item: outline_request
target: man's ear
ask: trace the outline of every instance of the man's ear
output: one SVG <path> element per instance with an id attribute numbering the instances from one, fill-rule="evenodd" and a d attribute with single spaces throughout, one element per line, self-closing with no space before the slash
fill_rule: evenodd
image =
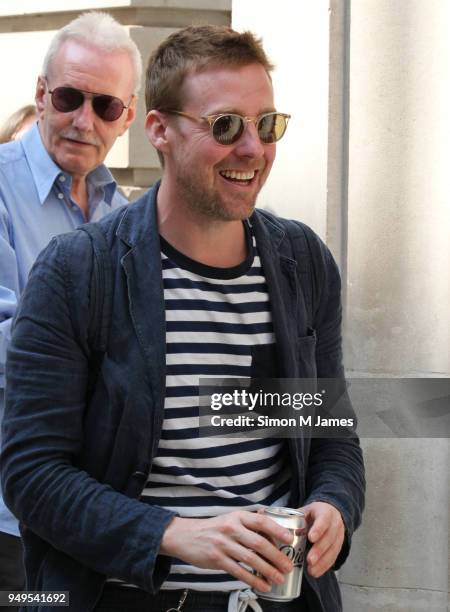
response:
<path id="1" fill-rule="evenodd" d="M 125 120 L 121 128 L 119 135 L 122 136 L 127 130 L 136 117 L 137 98 L 134 94 L 128 106 L 124 111 L 125 115 Z"/>
<path id="2" fill-rule="evenodd" d="M 168 122 L 168 115 L 157 110 L 151 110 L 147 115 L 145 125 L 145 131 L 150 142 L 161 154 L 169 152 L 169 145 L 167 132 Z"/>
<path id="3" fill-rule="evenodd" d="M 42 112 L 44 111 L 45 105 L 46 84 L 44 76 L 38 76 L 37 83 L 36 82 L 35 101 L 39 118 L 41 118 Z"/>

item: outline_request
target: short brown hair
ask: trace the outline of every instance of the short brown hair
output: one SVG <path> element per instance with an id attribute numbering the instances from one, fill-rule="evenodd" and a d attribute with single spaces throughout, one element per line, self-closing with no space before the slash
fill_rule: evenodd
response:
<path id="1" fill-rule="evenodd" d="M 240 33 L 226 26 L 204 25 L 197 25 L 184 28 L 176 32 L 163 41 L 150 57 L 147 66 L 145 91 L 147 112 L 153 109 L 157 110 L 182 109 L 181 90 L 183 82 L 187 74 L 201 72 L 207 69 L 225 65 L 238 67 L 256 63 L 261 64 L 269 75 L 273 66 L 266 55 L 261 40 L 248 31 Z"/>

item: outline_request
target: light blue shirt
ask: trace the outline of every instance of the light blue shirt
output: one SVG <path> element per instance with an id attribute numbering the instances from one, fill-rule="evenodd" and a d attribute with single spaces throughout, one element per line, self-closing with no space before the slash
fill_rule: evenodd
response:
<path id="1" fill-rule="evenodd" d="M 87 221 L 95 221 L 128 201 L 117 190 L 116 184 L 109 170 L 103 164 L 87 175 L 87 183 L 90 219 L 86 219 L 81 209 L 71 198 L 71 176 L 60 169 L 51 158 L 44 146 L 36 122 L 20 140 L 0 145 L 0 420 L 3 416 L 6 350 L 10 339 L 11 322 L 16 310 L 19 297 L 25 285 L 31 267 L 40 252 L 55 235 L 70 231 Z M 5 506 L 0 495 L 0 531 L 18 535 L 17 522 Z"/>

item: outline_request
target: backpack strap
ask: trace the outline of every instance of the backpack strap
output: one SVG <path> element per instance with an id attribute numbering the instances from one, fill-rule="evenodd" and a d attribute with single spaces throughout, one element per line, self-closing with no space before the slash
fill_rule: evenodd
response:
<path id="1" fill-rule="evenodd" d="M 91 347 L 94 351 L 104 352 L 106 351 L 111 321 L 113 282 L 112 278 L 113 276 L 109 246 L 104 233 L 98 223 L 82 225 L 79 230 L 84 231 L 88 234 L 91 240 L 93 251 L 93 268 L 91 281 L 90 318 L 89 334 Z"/>
<path id="2" fill-rule="evenodd" d="M 91 280 L 90 303 L 90 318 L 88 330 L 89 344 L 91 348 L 92 374 L 92 383 L 95 383 L 107 346 L 111 324 L 112 312 L 113 282 L 113 274 L 109 247 L 104 232 L 98 223 L 82 225 L 78 230 L 86 232 L 91 240 L 93 255 L 93 263 Z"/>

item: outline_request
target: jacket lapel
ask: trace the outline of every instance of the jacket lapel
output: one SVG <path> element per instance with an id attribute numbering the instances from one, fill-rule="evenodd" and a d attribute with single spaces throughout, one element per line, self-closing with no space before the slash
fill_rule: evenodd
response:
<path id="1" fill-rule="evenodd" d="M 291 251 L 286 239 L 286 233 L 282 225 L 277 223 L 275 219 L 263 217 L 256 210 L 251 219 L 268 288 L 280 370 L 278 375 L 282 378 L 289 378 L 298 376 L 295 366 L 297 359 L 295 353 L 299 331 L 306 321 L 298 320 L 302 310 L 299 306 L 299 293 L 297 271 L 297 262 L 292 258 Z"/>
<path id="2" fill-rule="evenodd" d="M 163 403 L 165 384 L 165 316 L 160 247 L 156 210 L 156 196 L 159 182 L 142 198 L 129 206 L 116 233 L 130 248 L 121 260 L 126 279 L 131 320 L 142 352 L 146 361 L 152 392 L 157 405 Z"/>
<path id="3" fill-rule="evenodd" d="M 121 261 L 126 277 L 130 312 L 133 326 L 146 362 L 152 388 L 158 395 L 158 401 L 163 402 L 165 383 L 165 316 L 159 236 L 157 224 L 156 197 L 159 186 L 159 181 L 144 197 L 129 206 L 117 231 L 118 237 L 130 247 Z M 299 287 L 297 263 L 293 258 L 292 250 L 284 228 L 275 218 L 264 216 L 256 210 L 251 219 L 255 234 L 269 293 L 280 370 L 278 375 L 283 378 L 294 378 L 302 374 L 297 371 L 297 338 L 305 333 L 307 318 L 302 291 Z"/>

